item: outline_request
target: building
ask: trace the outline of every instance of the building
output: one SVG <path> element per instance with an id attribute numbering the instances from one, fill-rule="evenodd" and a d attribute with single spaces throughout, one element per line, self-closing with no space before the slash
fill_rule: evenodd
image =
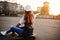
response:
<path id="1" fill-rule="evenodd" d="M 4 9 L 4 5 L 3 1 L 0 1 L 0 15 L 3 14 Z"/>
<path id="2" fill-rule="evenodd" d="M 16 15 L 17 17 L 17 10 L 16 12 L 17 6 L 17 4 L 15 3 L 8 3 L 8 4 L 9 16 L 13 15 L 11 16 Z"/>
<path id="3" fill-rule="evenodd" d="M 41 8 L 43 7 L 37 7 L 37 12 L 40 13 L 41 13 Z"/>
<path id="4" fill-rule="evenodd" d="M 13 16 L 13 15 L 17 16 L 19 12 L 20 14 L 21 10 L 24 10 L 23 6 L 19 4 L 15 3 L 13 3 L 5 1 L 0 1 L 0 15 L 5 14 L 7 16 Z"/>

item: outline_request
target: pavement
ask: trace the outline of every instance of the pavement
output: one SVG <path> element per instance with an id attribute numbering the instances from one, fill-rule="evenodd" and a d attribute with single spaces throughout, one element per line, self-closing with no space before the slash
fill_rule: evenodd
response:
<path id="1" fill-rule="evenodd" d="M 47 19 L 42 19 L 38 18 L 36 19 L 35 20 L 33 26 L 34 30 L 34 34 L 36 34 L 35 37 L 36 35 L 36 40 L 60 40 L 60 20 Z M 8 30 L 10 27 L 10 25 L 14 25 L 18 23 L 20 19 L 20 17 L 0 17 L 0 31 Z M 0 40 L 2 38 L 1 36 Z M 3 38 L 2 40 L 4 40 Z"/>

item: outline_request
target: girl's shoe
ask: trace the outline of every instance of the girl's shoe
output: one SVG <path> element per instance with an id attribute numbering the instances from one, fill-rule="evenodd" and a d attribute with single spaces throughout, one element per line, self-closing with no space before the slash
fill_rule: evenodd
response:
<path id="1" fill-rule="evenodd" d="M 4 37 L 6 35 L 7 31 L 2 31 L 0 32 Z"/>

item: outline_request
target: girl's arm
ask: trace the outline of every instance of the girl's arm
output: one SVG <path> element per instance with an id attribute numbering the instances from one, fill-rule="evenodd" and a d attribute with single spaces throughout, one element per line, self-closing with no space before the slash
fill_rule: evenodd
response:
<path id="1" fill-rule="evenodd" d="M 37 18 L 35 17 L 41 13 L 36 13 L 38 14 L 34 14 L 34 18 Z"/>
<path id="2" fill-rule="evenodd" d="M 22 17 L 19 22 L 19 24 L 18 22 L 16 26 L 18 27 L 22 24 L 24 24 L 24 17 Z"/>
<path id="3" fill-rule="evenodd" d="M 18 27 L 22 24 L 18 23 L 17 22 L 16 27 Z"/>
<path id="4" fill-rule="evenodd" d="M 36 16 L 40 14 L 41 13 L 38 13 L 34 15 L 36 15 Z"/>

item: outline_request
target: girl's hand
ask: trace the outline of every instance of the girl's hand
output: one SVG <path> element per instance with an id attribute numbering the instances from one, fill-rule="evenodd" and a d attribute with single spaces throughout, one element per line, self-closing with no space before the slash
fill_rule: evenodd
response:
<path id="1" fill-rule="evenodd" d="M 15 26 L 18 27 L 20 26 L 20 23 L 19 23 Z"/>

